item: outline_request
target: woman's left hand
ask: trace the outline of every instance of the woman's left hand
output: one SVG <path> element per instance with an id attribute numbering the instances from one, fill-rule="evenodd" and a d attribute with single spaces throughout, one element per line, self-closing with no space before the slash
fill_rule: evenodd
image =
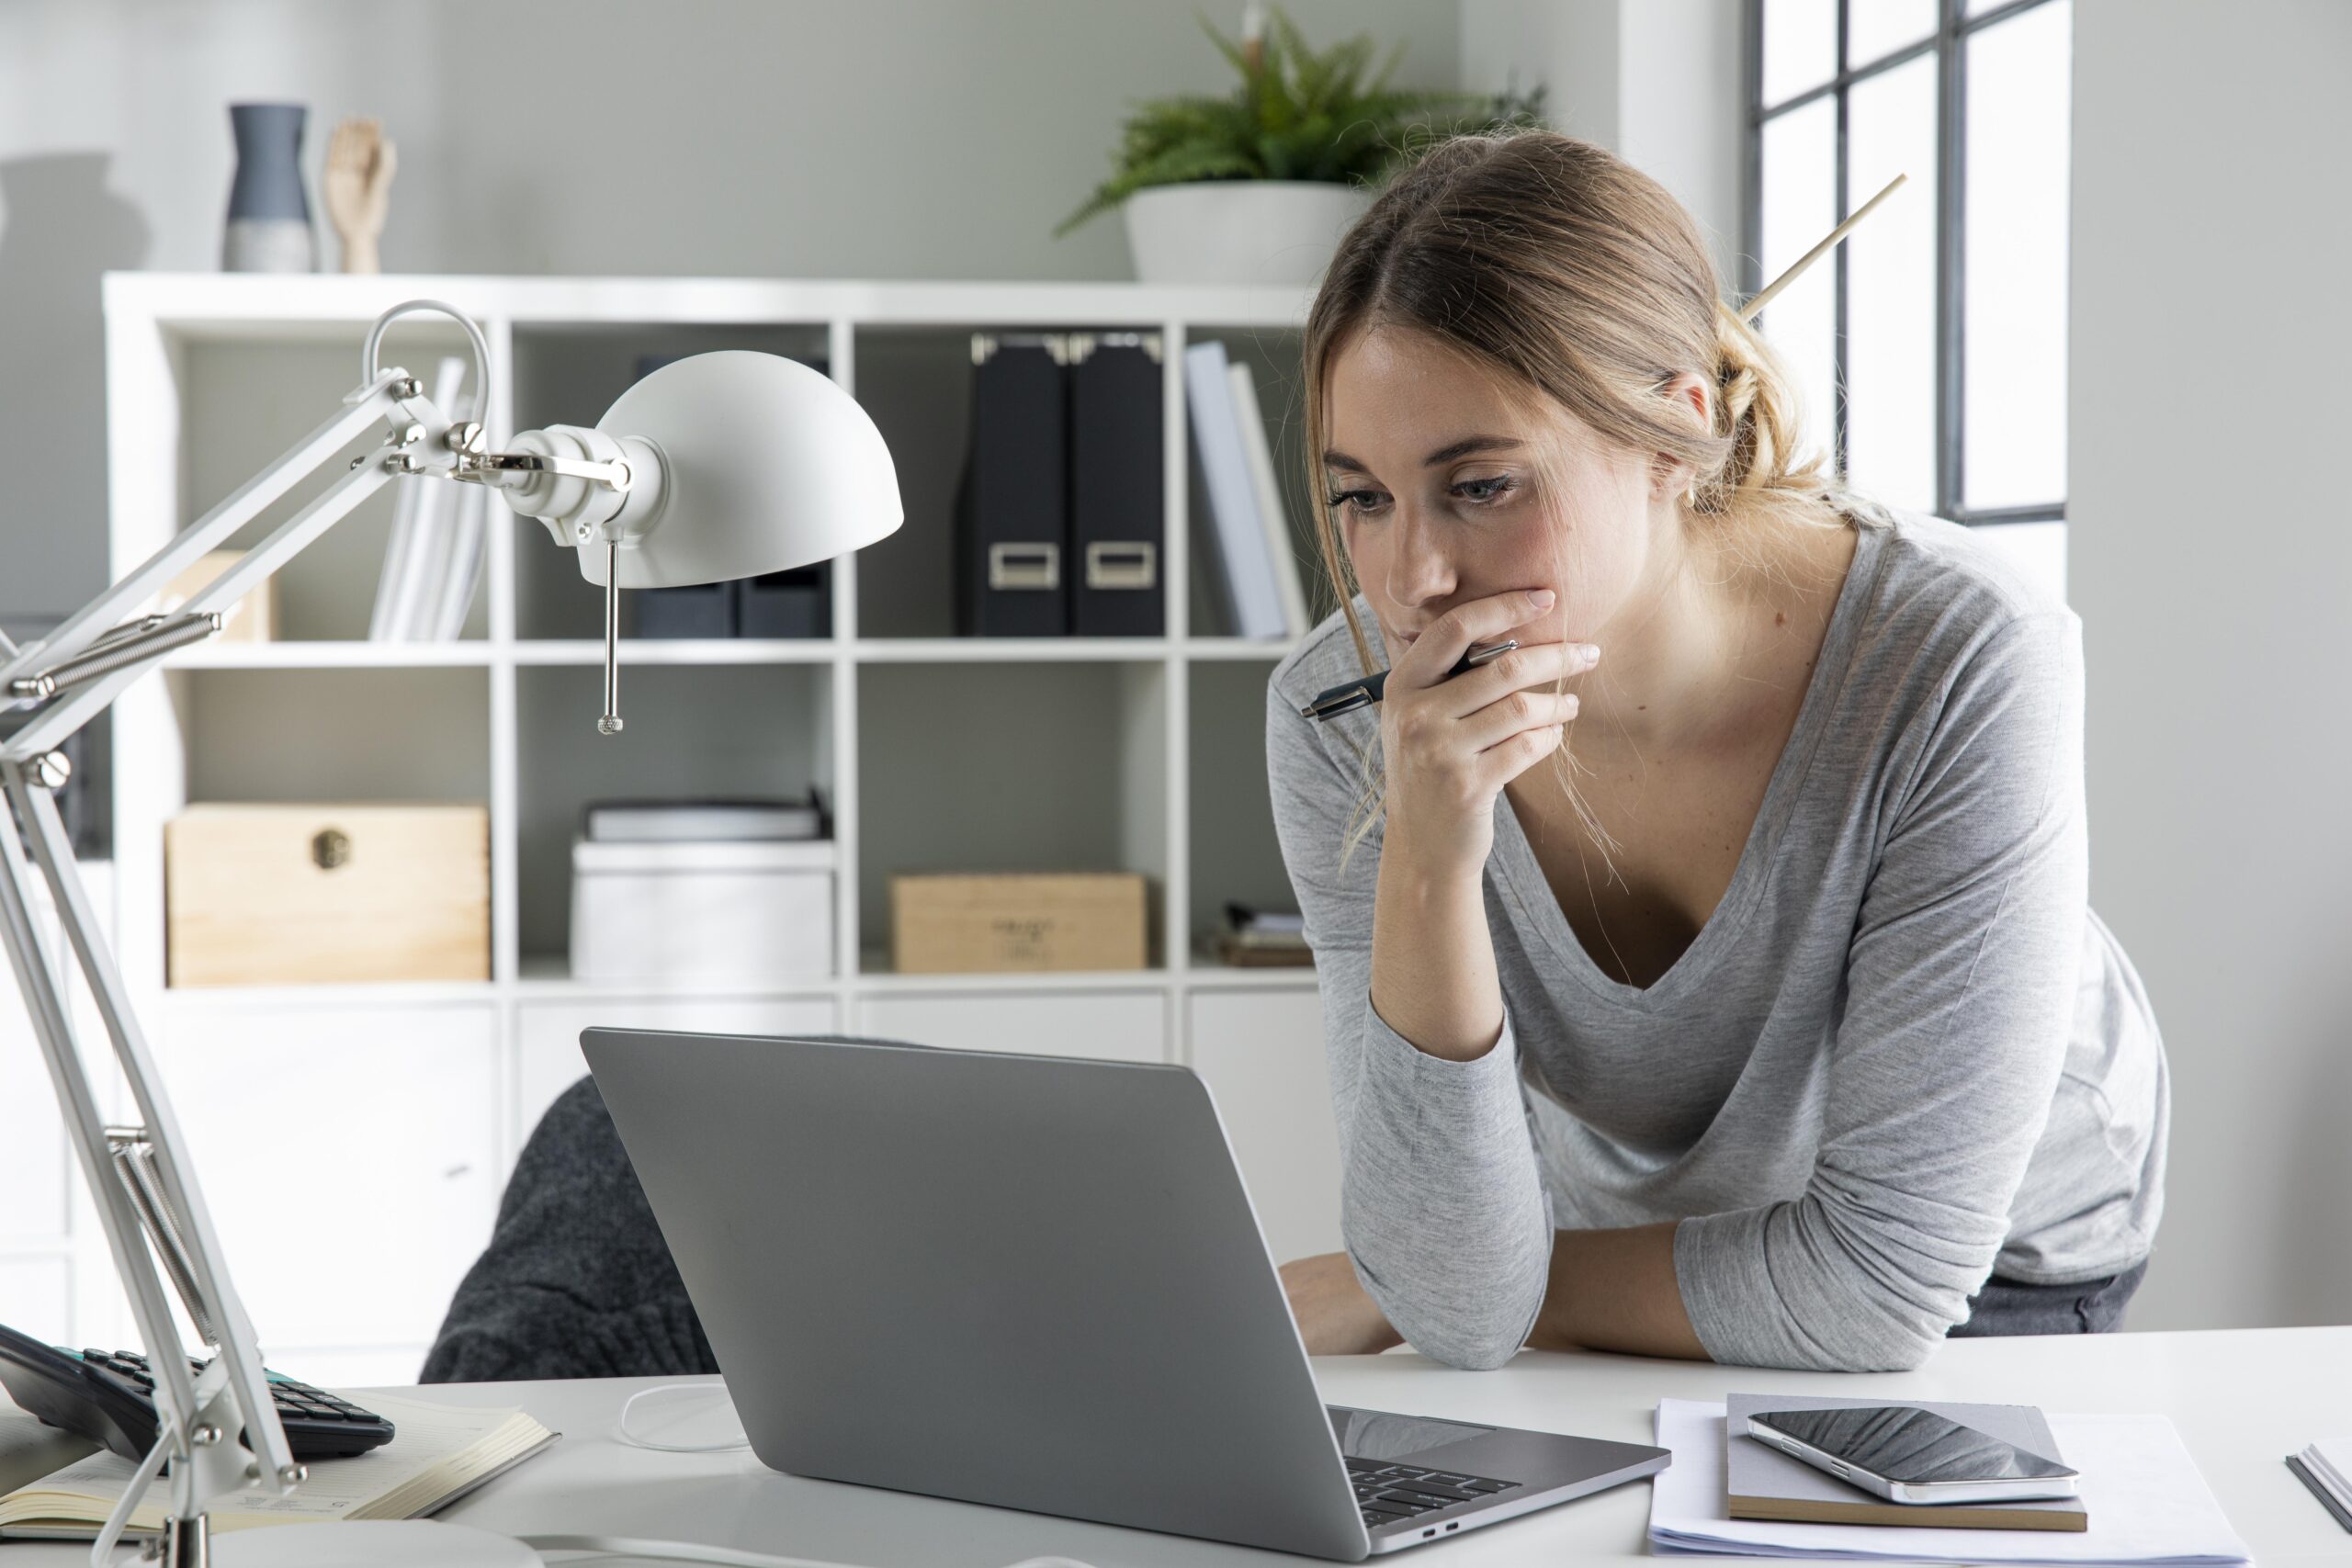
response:
<path id="1" fill-rule="evenodd" d="M 1279 1269 L 1290 1308 L 1309 1355 L 1374 1354 L 1402 1343 L 1403 1337 L 1390 1325 L 1358 1280 L 1347 1254 L 1340 1252 L 1292 1260 Z"/>

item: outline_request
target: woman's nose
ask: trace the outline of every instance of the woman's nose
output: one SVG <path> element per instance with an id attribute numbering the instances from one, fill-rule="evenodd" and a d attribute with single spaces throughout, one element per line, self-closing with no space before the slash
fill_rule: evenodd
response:
<path id="1" fill-rule="evenodd" d="M 1392 602 L 1410 606 L 1451 593 L 1455 582 L 1454 570 L 1435 531 L 1400 504 L 1386 582 Z"/>

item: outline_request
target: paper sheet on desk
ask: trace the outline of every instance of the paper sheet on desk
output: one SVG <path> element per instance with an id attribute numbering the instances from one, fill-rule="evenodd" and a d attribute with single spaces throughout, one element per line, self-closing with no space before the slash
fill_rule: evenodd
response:
<path id="1" fill-rule="evenodd" d="M 2048 1416 L 2065 1461 L 2079 1470 L 2091 1526 L 2082 1533 L 1925 1529 L 1733 1520 L 1725 1509 L 1725 1411 L 1723 1404 L 1666 1399 L 1657 1405 L 1657 1442 L 1673 1451 L 1673 1465 L 1655 1478 L 1649 1539 L 1657 1552 L 1945 1563 L 2089 1564 L 2112 1563 L 2222 1568 L 2252 1561 L 2171 1425 L 2164 1416 Z"/>

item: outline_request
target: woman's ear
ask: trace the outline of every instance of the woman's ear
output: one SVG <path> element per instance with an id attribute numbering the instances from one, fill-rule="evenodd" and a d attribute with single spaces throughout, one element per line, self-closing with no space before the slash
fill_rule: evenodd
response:
<path id="1" fill-rule="evenodd" d="M 1712 431 L 1712 390 L 1702 377 L 1690 371 L 1677 374 L 1660 387 L 1659 391 L 1701 434 Z M 1697 473 L 1693 464 L 1663 452 L 1653 455 L 1651 468 L 1653 499 L 1663 500 L 1687 490 Z"/>
<path id="2" fill-rule="evenodd" d="M 1686 371 L 1674 376 L 1659 389 L 1660 394 L 1678 406 L 1678 412 L 1686 408 L 1697 429 L 1702 433 L 1712 432 L 1712 400 L 1714 391 L 1698 373 Z"/>

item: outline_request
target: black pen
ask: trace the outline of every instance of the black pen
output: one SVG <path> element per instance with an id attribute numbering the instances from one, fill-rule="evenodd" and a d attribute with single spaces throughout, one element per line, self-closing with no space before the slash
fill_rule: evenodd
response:
<path id="1" fill-rule="evenodd" d="M 1362 679 L 1329 688 L 1300 709 L 1304 716 L 1321 721 L 1382 701 L 1387 671 L 1383 671 Z M 1490 645 L 1473 644 L 1446 673 L 1448 679 L 1485 664 L 1520 647 L 1515 638 Z"/>

